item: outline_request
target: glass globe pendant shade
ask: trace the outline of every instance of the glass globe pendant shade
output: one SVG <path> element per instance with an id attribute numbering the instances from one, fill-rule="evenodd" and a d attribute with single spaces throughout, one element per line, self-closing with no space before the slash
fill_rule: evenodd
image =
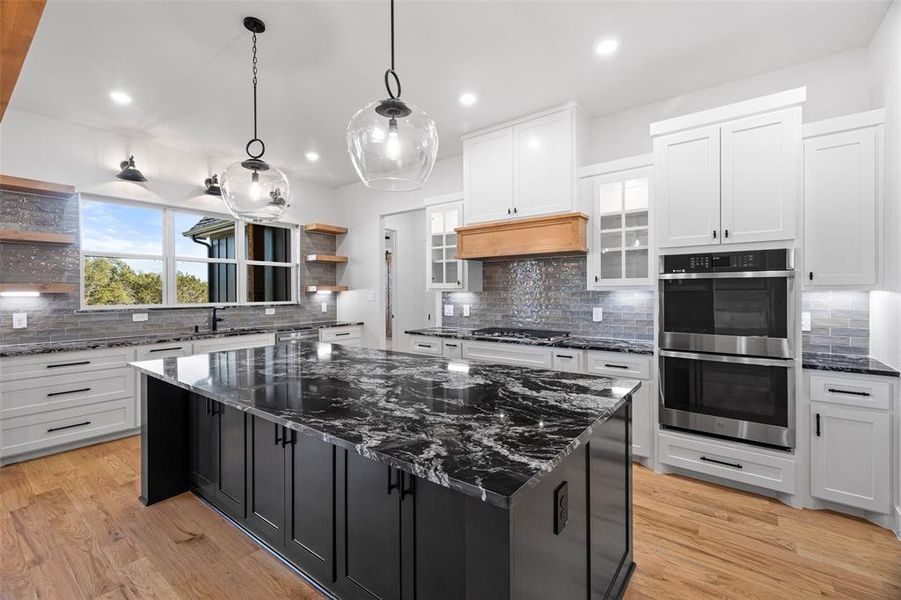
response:
<path id="1" fill-rule="evenodd" d="M 435 163 L 438 147 L 438 132 L 433 120 L 423 111 L 415 105 L 394 98 L 369 103 L 354 115 L 348 125 L 346 135 L 347 149 L 355 169 L 362 182 L 369 188 L 390 191 L 411 191 L 419 189 L 427 179 Z"/>
<path id="2" fill-rule="evenodd" d="M 220 178 L 220 185 L 222 196 L 230 213 L 237 219 L 255 222 L 270 222 L 279 219 L 287 209 L 290 192 L 288 179 L 281 171 L 258 159 L 248 159 L 233 164 L 227 168 Z"/>

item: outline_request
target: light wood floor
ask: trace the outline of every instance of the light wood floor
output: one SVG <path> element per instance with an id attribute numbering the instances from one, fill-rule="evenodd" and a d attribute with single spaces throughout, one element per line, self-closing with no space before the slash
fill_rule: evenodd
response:
<path id="1" fill-rule="evenodd" d="M 0 473 L 0 599 L 9 600 L 24 598 L 167 598 L 320 598 L 304 582 L 189 493 L 146 508 L 139 503 L 139 440 L 138 436 L 1 468 Z M 863 521 L 828 512 L 796 510 L 768 499 L 680 477 L 659 475 L 636 465 L 634 483 L 636 572 L 627 596 L 628 600 L 730 598 L 901 598 L 901 543 L 889 532 Z"/>

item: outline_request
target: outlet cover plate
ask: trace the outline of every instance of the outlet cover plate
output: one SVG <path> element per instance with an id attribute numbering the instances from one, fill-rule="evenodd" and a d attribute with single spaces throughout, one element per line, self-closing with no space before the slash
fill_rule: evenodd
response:
<path id="1" fill-rule="evenodd" d="M 22 329 L 27 328 L 27 313 L 14 313 L 12 316 L 12 329 Z"/>
<path id="2" fill-rule="evenodd" d="M 275 315 L 276 311 L 275 307 L 270 307 L 265 309 L 265 315 L 270 316 Z"/>
<path id="3" fill-rule="evenodd" d="M 593 322 L 599 322 L 603 321 L 603 307 L 593 307 L 592 312 L 592 318 Z"/>
<path id="4" fill-rule="evenodd" d="M 454 315 L 454 305 L 452 304 L 445 304 L 444 307 L 444 313 L 443 311 L 444 316 L 449 317 L 455 316 Z"/>
<path id="5" fill-rule="evenodd" d="M 471 312 L 471 305 L 465 304 L 467 305 L 463 305 L 463 316 L 465 317 L 469 317 Z"/>
<path id="6" fill-rule="evenodd" d="M 801 330 L 807 332 L 811 331 L 811 312 L 802 312 L 801 319 Z"/>
<path id="7" fill-rule="evenodd" d="M 132 321 L 135 322 L 143 322 L 148 321 L 148 313 L 133 313 L 132 316 Z"/>
<path id="8" fill-rule="evenodd" d="M 322 313 L 326 313 L 328 311 L 328 307 L 327 303 L 323 302 L 322 304 L 321 302 L 321 311 Z"/>

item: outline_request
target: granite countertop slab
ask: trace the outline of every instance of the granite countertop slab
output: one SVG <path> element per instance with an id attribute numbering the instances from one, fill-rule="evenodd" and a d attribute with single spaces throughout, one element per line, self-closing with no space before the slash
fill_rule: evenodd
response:
<path id="1" fill-rule="evenodd" d="M 608 419 L 640 385 L 640 381 L 491 364 L 451 361 L 411 354 L 310 342 L 290 344 L 131 363 L 138 371 L 336 445 L 409 473 L 504 508 L 511 506 L 523 491 L 534 485 L 590 436 L 592 428 Z"/>
<path id="2" fill-rule="evenodd" d="M 191 341 L 258 334 L 286 332 L 346 326 L 364 325 L 362 322 L 326 321 L 310 323 L 289 325 L 280 325 L 246 328 L 233 328 L 216 331 L 171 333 L 163 333 L 124 337 L 116 337 L 27 344 L 0 345 L 0 357 L 11 357 L 37 355 L 51 353 L 89 350 Z"/>
<path id="3" fill-rule="evenodd" d="M 503 339 L 479 336 L 473 335 L 473 328 L 445 327 L 432 327 L 420 329 L 408 330 L 404 332 L 413 335 L 421 335 L 445 338 L 484 341 L 494 341 L 504 343 L 516 343 L 520 344 L 583 349 L 650 355 L 654 354 L 654 345 L 652 340 L 624 340 L 591 336 L 571 335 L 562 340 L 553 342 L 515 339 Z"/>
<path id="4" fill-rule="evenodd" d="M 802 353 L 802 366 L 806 369 L 840 372 L 899 377 L 899 371 L 875 359 L 864 356 L 817 353 L 806 353 Z"/>

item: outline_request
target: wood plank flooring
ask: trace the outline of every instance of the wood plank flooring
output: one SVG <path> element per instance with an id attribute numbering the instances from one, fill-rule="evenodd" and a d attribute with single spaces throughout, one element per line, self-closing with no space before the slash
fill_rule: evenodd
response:
<path id="1" fill-rule="evenodd" d="M 236 598 L 321 598 L 317 592 L 189 493 L 146 508 L 139 503 L 140 438 L 133 437 L 0 468 L 0 599 Z M 637 569 L 627 596 L 628 600 L 732 598 L 777 599 L 830 598 L 855 599 L 901 599 L 901 543 L 889 532 L 864 521 L 829 512 L 792 509 L 776 501 L 682 477 L 656 474 L 640 466 L 634 467 L 635 541 Z"/>

